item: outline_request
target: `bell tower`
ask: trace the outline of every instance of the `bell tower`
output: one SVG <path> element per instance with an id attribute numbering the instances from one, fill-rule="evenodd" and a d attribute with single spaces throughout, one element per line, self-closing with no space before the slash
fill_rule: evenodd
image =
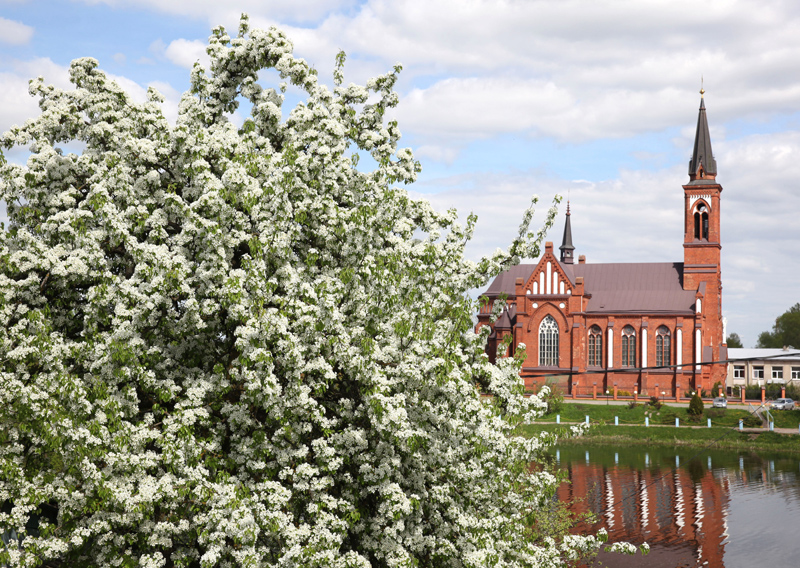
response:
<path id="1" fill-rule="evenodd" d="M 696 290 L 701 282 L 719 281 L 721 248 L 720 229 L 720 195 L 723 187 L 716 181 L 717 167 L 712 151 L 703 95 L 705 90 L 701 90 L 701 100 L 692 157 L 689 164 L 689 182 L 683 186 L 685 202 L 684 245 L 684 276 L 683 289 L 688 290 Z"/>
<path id="2" fill-rule="evenodd" d="M 694 328 L 691 340 L 694 362 L 719 361 L 722 357 L 721 347 L 724 343 L 721 301 L 721 255 L 720 212 L 722 186 L 716 181 L 717 167 L 712 151 L 704 100 L 704 90 L 700 89 L 701 99 L 692 157 L 689 163 L 689 182 L 683 186 L 685 215 L 684 240 L 683 290 L 695 291 Z M 714 381 L 725 381 L 725 364 L 696 367 L 695 388 L 709 389 Z"/>

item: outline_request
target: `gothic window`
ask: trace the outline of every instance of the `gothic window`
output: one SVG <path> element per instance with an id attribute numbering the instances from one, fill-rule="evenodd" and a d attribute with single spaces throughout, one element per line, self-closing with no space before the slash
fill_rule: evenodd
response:
<path id="1" fill-rule="evenodd" d="M 602 366 L 602 330 L 597 325 L 593 325 L 589 330 L 588 343 L 588 366 Z"/>
<path id="2" fill-rule="evenodd" d="M 634 367 L 636 364 L 636 333 L 633 327 L 627 324 L 622 331 L 622 367 Z"/>
<path id="3" fill-rule="evenodd" d="M 694 217 L 694 238 L 699 239 L 708 240 L 709 230 L 709 222 L 708 211 L 706 205 L 701 203 L 697 208 Z"/>
<path id="4" fill-rule="evenodd" d="M 656 330 L 656 366 L 667 366 L 671 364 L 671 360 L 670 356 L 671 350 L 671 335 L 670 331 L 667 327 L 662 325 Z"/>
<path id="5" fill-rule="evenodd" d="M 558 367 L 559 333 L 558 326 L 554 318 L 548 315 L 542 321 L 539 328 L 539 366 L 551 366 Z"/>

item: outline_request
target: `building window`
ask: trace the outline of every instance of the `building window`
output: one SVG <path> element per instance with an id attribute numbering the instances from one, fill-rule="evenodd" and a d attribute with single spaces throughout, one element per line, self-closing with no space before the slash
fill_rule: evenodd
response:
<path id="1" fill-rule="evenodd" d="M 708 240 L 709 228 L 709 219 L 706 205 L 701 203 L 697 208 L 696 212 L 694 215 L 694 238 L 699 239 Z"/>
<path id="2" fill-rule="evenodd" d="M 760 379 L 764 379 L 764 367 L 762 366 L 754 366 L 753 369 L 753 376 L 752 378 L 757 380 Z"/>
<path id="3" fill-rule="evenodd" d="M 627 324 L 622 331 L 622 367 L 632 367 L 636 365 L 636 333 L 633 327 Z"/>
<path id="4" fill-rule="evenodd" d="M 554 318 L 549 315 L 542 320 L 539 329 L 539 362 L 540 366 L 551 366 L 558 367 L 559 335 L 558 326 Z"/>
<path id="5" fill-rule="evenodd" d="M 783 368 L 782 366 L 778 367 L 779 366 L 772 366 L 772 379 L 778 379 L 782 380 L 783 378 Z"/>
<path id="6" fill-rule="evenodd" d="M 597 325 L 593 325 L 589 330 L 588 343 L 588 366 L 602 366 L 602 330 Z"/>
<path id="7" fill-rule="evenodd" d="M 667 327 L 662 325 L 656 330 L 656 366 L 669 366 L 671 363 L 671 359 L 670 355 L 671 351 L 671 335 L 670 331 Z"/>
<path id="8" fill-rule="evenodd" d="M 733 378 L 736 379 L 745 379 L 745 369 L 744 365 L 734 365 Z"/>
<path id="9" fill-rule="evenodd" d="M 800 378 L 800 367 L 792 367 L 791 370 L 791 379 L 794 380 L 799 380 Z"/>

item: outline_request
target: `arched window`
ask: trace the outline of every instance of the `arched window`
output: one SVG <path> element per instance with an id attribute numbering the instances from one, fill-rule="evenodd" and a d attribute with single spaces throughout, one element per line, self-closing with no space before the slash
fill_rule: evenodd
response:
<path id="1" fill-rule="evenodd" d="M 558 326 L 554 318 L 548 315 L 542 321 L 539 328 L 539 366 L 551 366 L 558 367 L 559 333 Z"/>
<path id="2" fill-rule="evenodd" d="M 708 210 L 705 204 L 701 203 L 698 206 L 694 215 L 694 238 L 708 240 L 709 230 L 709 223 Z"/>
<path id="3" fill-rule="evenodd" d="M 636 366 L 636 333 L 633 327 L 627 324 L 622 331 L 622 367 L 631 367 Z"/>
<path id="4" fill-rule="evenodd" d="M 667 366 L 671 364 L 671 332 L 667 327 L 662 325 L 656 330 L 656 366 Z"/>
<path id="5" fill-rule="evenodd" d="M 588 366 L 602 366 L 602 330 L 597 325 L 593 325 L 589 330 L 588 343 Z"/>

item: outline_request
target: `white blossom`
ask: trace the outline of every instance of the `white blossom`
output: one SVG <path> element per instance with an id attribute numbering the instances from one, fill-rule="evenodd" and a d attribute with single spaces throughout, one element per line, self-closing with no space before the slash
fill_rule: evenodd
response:
<path id="1" fill-rule="evenodd" d="M 278 29 L 250 30 L 244 17 L 237 38 L 218 27 L 209 40 L 210 70 L 195 66 L 174 127 L 163 117 L 159 93 L 151 92 L 146 103 L 136 103 L 87 58 L 71 63 L 72 90 L 61 90 L 34 79 L 29 89 L 40 99 L 41 115 L 2 136 L 1 146 L 31 148 L 26 167 L 0 160 L 0 198 L 7 204 L 9 224 L 0 234 L 0 531 L 19 536 L 18 544 L 0 548 L 0 565 L 32 567 L 58 560 L 65 566 L 554 566 L 596 548 L 598 539 L 568 535 L 558 541 L 536 530 L 557 479 L 548 473 L 529 470 L 554 437 L 526 439 L 513 436 L 516 424 L 542 410 L 540 397 L 524 398 L 517 359 L 490 365 L 482 353 L 486 335 L 471 331 L 476 306 L 467 293 L 524 256 L 535 256 L 555 212 L 551 209 L 541 231 L 531 232 L 532 208 L 510 248 L 476 264 L 462 257 L 476 217 L 459 226 L 454 211 L 439 214 L 401 189 L 420 171 L 411 151 L 397 148 L 400 132 L 384 115 L 399 100 L 393 89 L 400 67 L 363 85 L 342 86 L 341 68 L 333 91 L 321 84 L 308 64 L 292 55 L 292 44 Z M 288 82 L 306 93 L 306 99 L 284 116 L 280 109 Z M 253 107 L 241 130 L 228 120 L 243 98 Z M 259 71 L 274 68 L 284 82 L 271 90 L 258 84 Z M 358 152 L 369 152 L 378 164 L 372 172 L 356 169 Z M 84 148 L 79 155 L 61 152 L 68 145 Z M 483 403 L 479 389 L 495 397 Z"/>

